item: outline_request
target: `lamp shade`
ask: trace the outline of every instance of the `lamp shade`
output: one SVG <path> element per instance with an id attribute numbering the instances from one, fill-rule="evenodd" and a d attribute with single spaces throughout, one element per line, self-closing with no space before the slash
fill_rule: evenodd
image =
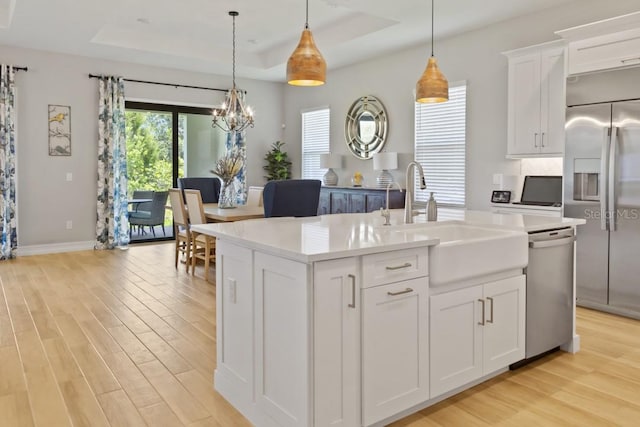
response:
<path id="1" fill-rule="evenodd" d="M 320 168 L 325 169 L 334 169 L 332 168 L 340 169 L 342 166 L 342 155 L 338 154 L 328 153 L 320 154 Z"/>
<path id="2" fill-rule="evenodd" d="M 306 27 L 302 33 L 300 41 L 298 45 L 288 60 L 287 65 L 287 78 L 288 84 L 296 86 L 316 86 L 324 84 L 326 80 L 326 63 L 320 52 L 316 46 L 310 30 Z"/>
<path id="3" fill-rule="evenodd" d="M 424 72 L 416 85 L 416 102 L 423 103 L 437 103 L 447 101 L 449 97 L 448 92 L 448 82 L 438 67 L 436 59 L 433 56 L 429 58 L 427 66 Z"/>
<path id="4" fill-rule="evenodd" d="M 373 154 L 373 166 L 374 170 L 393 170 L 397 169 L 398 165 L 398 157 L 397 152 L 381 152 Z"/>

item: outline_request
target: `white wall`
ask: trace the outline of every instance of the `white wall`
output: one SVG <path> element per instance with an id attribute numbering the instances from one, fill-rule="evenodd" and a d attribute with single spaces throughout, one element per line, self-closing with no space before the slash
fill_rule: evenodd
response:
<path id="1" fill-rule="evenodd" d="M 18 166 L 18 245 L 27 254 L 30 248 L 46 245 L 81 242 L 85 245 L 95 240 L 97 156 L 97 120 L 98 84 L 96 79 L 88 79 L 88 73 L 120 75 L 126 78 L 222 88 L 228 88 L 231 82 L 229 77 L 158 68 L 5 46 L 0 46 L 0 62 L 29 67 L 28 72 L 17 72 L 18 102 L 17 146 Z M 259 185 L 263 183 L 262 172 L 263 157 L 273 142 L 282 138 L 283 84 L 239 79 L 237 84 L 248 92 L 247 97 L 257 114 L 255 128 L 247 130 L 248 184 Z M 126 83 L 126 97 L 131 100 L 204 106 L 212 106 L 221 102 L 225 93 L 133 83 Z M 71 105 L 72 157 L 49 157 L 47 149 L 47 104 Z M 70 182 L 66 182 L 66 175 L 70 171 L 74 179 Z M 74 224 L 71 230 L 65 229 L 68 219 Z"/>
<path id="2" fill-rule="evenodd" d="M 435 53 L 442 71 L 450 82 L 466 80 L 468 86 L 467 105 L 467 207 L 473 209 L 489 209 L 493 173 L 516 174 L 520 173 L 519 161 L 505 160 L 507 129 L 507 60 L 500 52 L 558 39 L 554 31 L 632 12 L 640 9 L 638 0 L 620 0 L 605 2 L 598 0 L 580 0 L 575 2 L 535 14 L 497 24 L 444 40 L 436 40 Z M 331 106 L 331 151 L 345 155 L 345 169 L 335 171 L 340 175 L 340 184 L 349 185 L 351 175 L 357 170 L 362 172 L 368 184 L 374 184 L 376 173 L 372 169 L 372 162 L 360 160 L 350 154 L 344 141 L 344 118 L 351 103 L 358 97 L 369 94 L 377 96 L 385 105 L 389 116 L 389 132 L 386 150 L 400 152 L 399 169 L 394 172 L 396 180 L 404 184 L 404 171 L 413 154 L 414 133 L 413 92 L 417 80 L 424 69 L 429 52 L 428 44 L 412 47 L 362 63 L 329 72 L 326 85 L 315 88 L 285 87 L 286 147 L 294 161 L 294 174 L 300 174 L 300 110 L 321 106 Z"/>

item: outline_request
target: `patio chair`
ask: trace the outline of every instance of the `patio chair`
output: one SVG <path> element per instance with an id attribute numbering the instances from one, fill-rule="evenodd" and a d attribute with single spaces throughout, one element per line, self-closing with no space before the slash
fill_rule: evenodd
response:
<path id="1" fill-rule="evenodd" d="M 164 221 L 166 204 L 169 193 L 168 191 L 158 191 L 153 193 L 150 211 L 129 212 L 130 236 L 133 226 L 150 226 L 154 237 L 156 237 L 154 226 L 160 225 L 162 226 L 163 234 L 166 236 L 164 225 Z"/>

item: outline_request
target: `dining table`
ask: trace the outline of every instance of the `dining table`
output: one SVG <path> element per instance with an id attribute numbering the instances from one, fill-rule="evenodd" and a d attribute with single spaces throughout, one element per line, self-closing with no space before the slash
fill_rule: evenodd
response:
<path id="1" fill-rule="evenodd" d="M 220 208 L 217 203 L 205 203 L 203 206 L 205 215 L 208 221 L 213 222 L 230 222 L 250 219 L 263 218 L 264 216 L 264 206 L 244 205 L 237 205 L 232 208 Z"/>

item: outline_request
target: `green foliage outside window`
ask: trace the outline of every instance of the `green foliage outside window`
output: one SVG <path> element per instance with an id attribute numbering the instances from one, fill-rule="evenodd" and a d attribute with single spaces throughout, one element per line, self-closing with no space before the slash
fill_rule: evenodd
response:
<path id="1" fill-rule="evenodd" d="M 141 190 L 165 191 L 173 187 L 172 174 L 172 119 L 171 114 L 145 111 L 127 110 L 126 115 L 127 167 L 128 181 L 128 197 L 132 198 L 134 190 Z M 181 118 L 179 122 L 178 152 L 181 153 L 184 141 L 185 120 Z M 179 156 L 179 176 L 183 176 L 183 159 Z M 171 224 L 171 213 L 167 212 L 164 224 Z"/>

